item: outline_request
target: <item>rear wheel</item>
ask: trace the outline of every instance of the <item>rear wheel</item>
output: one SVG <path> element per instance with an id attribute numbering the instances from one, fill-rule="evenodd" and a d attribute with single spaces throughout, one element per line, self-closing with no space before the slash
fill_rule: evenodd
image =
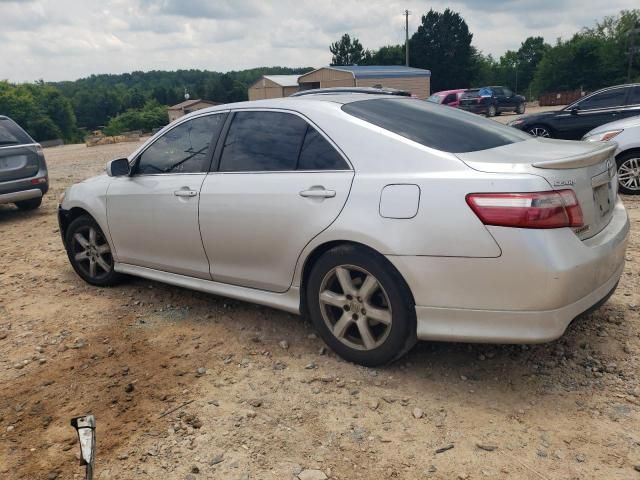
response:
<path id="1" fill-rule="evenodd" d="M 72 221 L 68 227 L 65 236 L 65 240 L 68 258 L 76 273 L 88 283 L 98 286 L 112 286 L 121 279 L 121 275 L 114 271 L 114 262 L 110 246 L 103 232 L 93 218 L 83 215 Z"/>
<path id="2" fill-rule="evenodd" d="M 36 209 L 41 205 L 42 201 L 42 197 L 37 197 L 39 198 L 35 198 L 16 202 L 15 205 L 21 210 L 32 210 Z"/>
<path id="3" fill-rule="evenodd" d="M 382 255 L 352 246 L 342 246 L 328 251 L 316 262 L 310 274 L 306 296 L 311 319 L 324 340 L 336 353 L 346 360 L 367 366 L 376 366 L 388 363 L 406 353 L 416 342 L 416 321 L 414 304 L 404 280 Z"/>
<path id="4" fill-rule="evenodd" d="M 533 125 L 526 131 L 530 134 L 534 136 L 540 137 L 549 138 L 551 137 L 551 133 L 547 127 L 540 125 Z"/>
<path id="5" fill-rule="evenodd" d="M 494 105 L 490 105 L 487 107 L 486 116 L 489 117 L 493 117 L 496 115 L 497 111 L 496 106 Z"/>
<path id="6" fill-rule="evenodd" d="M 640 195 L 640 152 L 629 152 L 619 156 L 617 160 L 618 172 L 619 191 L 622 193 L 632 195 Z"/>

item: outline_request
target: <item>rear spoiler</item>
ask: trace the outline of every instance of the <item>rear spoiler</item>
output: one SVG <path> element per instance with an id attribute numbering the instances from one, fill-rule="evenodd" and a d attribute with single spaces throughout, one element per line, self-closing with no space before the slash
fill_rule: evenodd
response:
<path id="1" fill-rule="evenodd" d="M 617 144 L 613 142 L 602 143 L 601 146 L 588 152 L 575 155 L 555 160 L 538 162 L 533 164 L 534 167 L 545 169 L 564 169 L 579 168 L 594 165 L 600 163 L 613 156 L 614 153 L 617 148 Z"/>

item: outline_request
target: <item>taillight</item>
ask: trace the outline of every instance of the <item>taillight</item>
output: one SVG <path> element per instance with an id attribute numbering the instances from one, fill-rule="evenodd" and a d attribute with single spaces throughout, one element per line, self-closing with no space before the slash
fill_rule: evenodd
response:
<path id="1" fill-rule="evenodd" d="M 583 225 L 583 217 L 581 208 L 573 190 L 567 189 L 565 190 L 524 193 L 478 193 L 468 194 L 466 198 L 467 203 L 485 225 L 501 226 L 523 228 L 536 228 L 543 229 L 569 227 L 579 227 Z"/>

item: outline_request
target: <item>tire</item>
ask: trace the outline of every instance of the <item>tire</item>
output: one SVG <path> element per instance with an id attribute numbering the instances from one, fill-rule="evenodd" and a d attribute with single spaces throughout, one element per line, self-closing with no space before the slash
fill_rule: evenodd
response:
<path id="1" fill-rule="evenodd" d="M 632 151 L 621 154 L 616 158 L 618 175 L 619 191 L 624 194 L 631 195 L 640 195 L 640 151 Z"/>
<path id="2" fill-rule="evenodd" d="M 550 138 L 552 137 L 551 132 L 549 128 L 543 125 L 532 125 L 526 129 L 527 133 L 528 133 L 534 136 L 546 138 Z"/>
<path id="3" fill-rule="evenodd" d="M 69 260 L 74 270 L 83 280 L 92 285 L 105 287 L 114 285 L 120 281 L 123 276 L 114 270 L 114 262 L 110 246 L 103 232 L 93 218 L 87 215 L 83 215 L 73 220 L 69 225 L 65 233 L 65 244 Z"/>
<path id="4" fill-rule="evenodd" d="M 369 367 L 387 364 L 404 355 L 416 342 L 416 320 L 415 307 L 410 291 L 403 278 L 383 256 L 369 250 L 352 246 L 339 246 L 323 254 L 312 268 L 307 285 L 306 295 L 308 310 L 312 321 L 320 335 L 330 348 L 345 360 Z"/>
<path id="5" fill-rule="evenodd" d="M 526 109 L 526 106 L 524 102 L 520 103 L 519 103 L 516 108 L 515 111 L 516 114 L 524 114 Z"/>
<path id="6" fill-rule="evenodd" d="M 490 105 L 487 107 L 486 116 L 489 117 L 493 117 L 497 114 L 497 110 L 495 105 Z"/>
<path id="7" fill-rule="evenodd" d="M 18 209 L 26 211 L 33 210 L 39 208 L 42 202 L 42 197 L 37 197 L 39 198 L 35 198 L 16 202 L 15 204 Z"/>

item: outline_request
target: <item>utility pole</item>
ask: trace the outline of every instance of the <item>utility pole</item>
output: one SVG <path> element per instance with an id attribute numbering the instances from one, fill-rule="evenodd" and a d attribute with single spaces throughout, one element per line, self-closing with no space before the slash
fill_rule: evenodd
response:
<path id="1" fill-rule="evenodd" d="M 407 68 L 409 65 L 409 45 L 408 24 L 408 20 L 410 13 L 410 12 L 407 8 L 404 12 L 405 18 L 405 45 L 406 63 Z"/>

